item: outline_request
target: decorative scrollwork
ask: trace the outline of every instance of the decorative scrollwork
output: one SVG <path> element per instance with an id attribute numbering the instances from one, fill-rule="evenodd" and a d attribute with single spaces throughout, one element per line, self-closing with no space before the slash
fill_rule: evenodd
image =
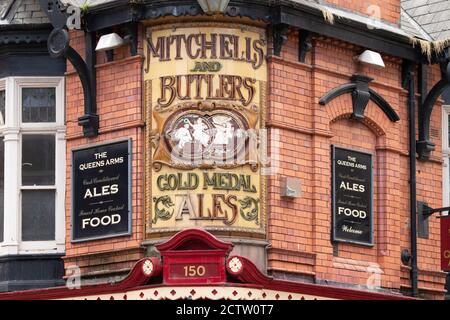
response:
<path id="1" fill-rule="evenodd" d="M 252 171 L 253 172 L 257 172 L 259 168 L 259 165 L 254 163 L 252 163 L 251 165 L 250 163 L 250 167 Z"/>
<path id="2" fill-rule="evenodd" d="M 259 225 L 259 204 L 260 200 L 248 196 L 243 199 L 237 201 L 241 204 L 240 213 L 243 219 L 247 221 L 255 221 L 256 224 Z M 244 211 L 247 209 L 252 209 L 248 211 Z"/>
<path id="3" fill-rule="evenodd" d="M 155 224 L 156 223 L 158 219 L 166 221 L 170 219 L 173 215 L 174 211 L 173 208 L 170 212 L 169 208 L 174 207 L 174 204 L 169 196 L 162 196 L 160 197 L 154 197 L 153 199 L 155 211 L 155 216 L 151 223 Z M 157 205 L 162 204 L 164 208 L 160 209 Z"/>
<path id="4" fill-rule="evenodd" d="M 203 111 L 209 111 L 214 110 L 217 108 L 230 108 L 235 109 L 241 111 L 248 110 L 249 112 L 258 113 L 260 108 L 256 105 L 249 105 L 247 108 L 239 104 L 229 103 L 212 102 L 204 101 L 200 101 L 198 102 L 184 102 L 174 105 L 168 107 L 164 107 L 158 104 L 155 108 L 155 112 L 161 113 L 172 112 L 179 109 L 197 109 Z"/>
<path id="5" fill-rule="evenodd" d="M 152 147 L 156 149 L 157 148 L 158 148 L 161 136 L 160 135 L 156 130 L 152 130 L 150 133 L 150 139 Z"/>

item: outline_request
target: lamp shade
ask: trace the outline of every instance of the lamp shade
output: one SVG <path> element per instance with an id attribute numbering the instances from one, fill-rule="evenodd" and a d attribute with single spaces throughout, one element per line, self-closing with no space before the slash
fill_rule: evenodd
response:
<path id="1" fill-rule="evenodd" d="M 124 40 L 117 34 L 115 33 L 109 33 L 111 34 L 102 35 L 100 38 L 95 50 L 98 51 L 102 51 L 111 50 L 119 47 L 125 44 Z"/>
<path id="2" fill-rule="evenodd" d="M 376 52 L 369 50 L 365 50 L 362 54 L 357 57 L 357 60 L 362 63 L 371 65 L 384 68 L 385 66 L 384 62 L 381 56 L 378 52 Z"/>
<path id="3" fill-rule="evenodd" d="M 217 13 L 221 12 L 221 13 L 225 12 L 230 0 L 197 0 L 199 4 L 205 13 L 209 13 L 209 14 L 213 13 Z"/>

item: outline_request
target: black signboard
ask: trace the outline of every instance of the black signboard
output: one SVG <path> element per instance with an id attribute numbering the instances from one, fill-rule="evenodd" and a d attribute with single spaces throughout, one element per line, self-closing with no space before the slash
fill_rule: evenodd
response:
<path id="1" fill-rule="evenodd" d="M 89 147 L 72 151 L 72 223 L 71 228 L 73 242 L 83 241 L 127 235 L 131 234 L 131 140 L 127 140 Z"/>
<path id="2" fill-rule="evenodd" d="M 333 178 L 333 241 L 348 242 L 366 245 L 373 245 L 373 196 L 372 155 L 365 153 L 340 148 L 332 146 Z"/>

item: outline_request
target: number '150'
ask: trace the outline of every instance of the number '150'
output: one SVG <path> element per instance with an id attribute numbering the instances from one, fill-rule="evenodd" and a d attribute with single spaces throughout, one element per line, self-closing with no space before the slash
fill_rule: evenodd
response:
<path id="1" fill-rule="evenodd" d="M 190 266 L 184 266 L 184 273 L 186 277 L 200 277 L 205 275 L 206 271 L 205 267 L 201 265 L 197 266 L 193 265 L 188 265 Z"/>

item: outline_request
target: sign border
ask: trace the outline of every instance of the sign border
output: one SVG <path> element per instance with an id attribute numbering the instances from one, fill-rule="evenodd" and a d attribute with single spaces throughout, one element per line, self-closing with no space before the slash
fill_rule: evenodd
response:
<path id="1" fill-rule="evenodd" d="M 153 109 L 152 100 L 152 88 L 153 84 L 151 79 L 146 79 L 144 71 L 144 111 L 147 124 L 145 132 L 145 168 L 144 173 L 146 181 L 144 191 L 145 196 L 144 233 L 144 242 L 150 242 L 163 236 L 169 236 L 181 231 L 184 227 L 153 228 L 151 221 L 153 216 L 153 211 L 151 203 L 152 196 L 152 187 L 151 183 L 152 179 L 153 149 L 151 145 L 151 131 L 153 119 L 152 113 Z M 260 173 L 260 184 L 261 192 L 260 201 L 261 219 L 261 226 L 258 228 L 211 226 L 200 226 L 209 232 L 224 232 L 239 236 L 245 239 L 267 240 L 268 221 L 267 212 L 268 190 L 268 177 Z M 199 22 L 177 23 L 171 24 L 167 23 L 157 24 L 149 24 L 145 25 L 145 31 L 143 36 L 145 39 L 155 31 L 161 31 L 175 29 L 195 28 L 208 27 L 230 29 L 237 30 L 241 29 L 256 33 L 261 38 L 267 41 L 266 31 L 259 26 L 249 24 L 241 22 L 231 26 L 223 22 L 211 21 L 197 21 Z M 261 111 L 259 115 L 260 125 L 260 129 L 267 129 L 266 122 L 267 118 L 268 98 L 268 75 L 266 79 L 258 81 L 261 90 L 260 103 Z M 267 65 L 267 43 L 265 49 L 266 49 L 265 62 Z M 266 66 L 266 72 L 268 72 L 268 66 Z M 260 171 L 262 167 L 257 168 Z"/>
<path id="2" fill-rule="evenodd" d="M 80 147 L 75 148 L 71 149 L 71 158 L 70 162 L 71 166 L 71 207 L 70 230 L 70 243 L 78 243 L 97 240 L 114 238 L 118 237 L 129 236 L 132 234 L 132 137 L 127 139 L 114 140 L 107 142 L 102 142 Z M 128 146 L 128 182 L 129 186 L 128 191 L 128 229 L 126 232 L 110 235 L 101 236 L 93 237 L 89 237 L 74 239 L 74 194 L 74 174 L 75 170 L 74 165 L 74 152 L 93 148 L 106 146 L 127 142 Z"/>
<path id="3" fill-rule="evenodd" d="M 331 148 L 332 176 L 331 182 L 332 186 L 332 214 L 331 225 L 332 229 L 331 236 L 331 241 L 334 243 L 343 243 L 359 245 L 367 247 L 374 247 L 374 212 L 373 207 L 374 197 L 373 178 L 374 174 L 373 159 L 374 155 L 371 153 L 342 147 L 332 144 Z M 357 153 L 370 156 L 370 160 L 371 172 L 370 177 L 371 181 L 370 192 L 371 199 L 370 204 L 371 219 L 370 232 L 370 238 L 369 242 L 365 242 L 345 239 L 339 238 L 336 235 L 336 209 L 335 205 L 336 201 L 335 178 L 335 155 L 336 149 Z"/>

